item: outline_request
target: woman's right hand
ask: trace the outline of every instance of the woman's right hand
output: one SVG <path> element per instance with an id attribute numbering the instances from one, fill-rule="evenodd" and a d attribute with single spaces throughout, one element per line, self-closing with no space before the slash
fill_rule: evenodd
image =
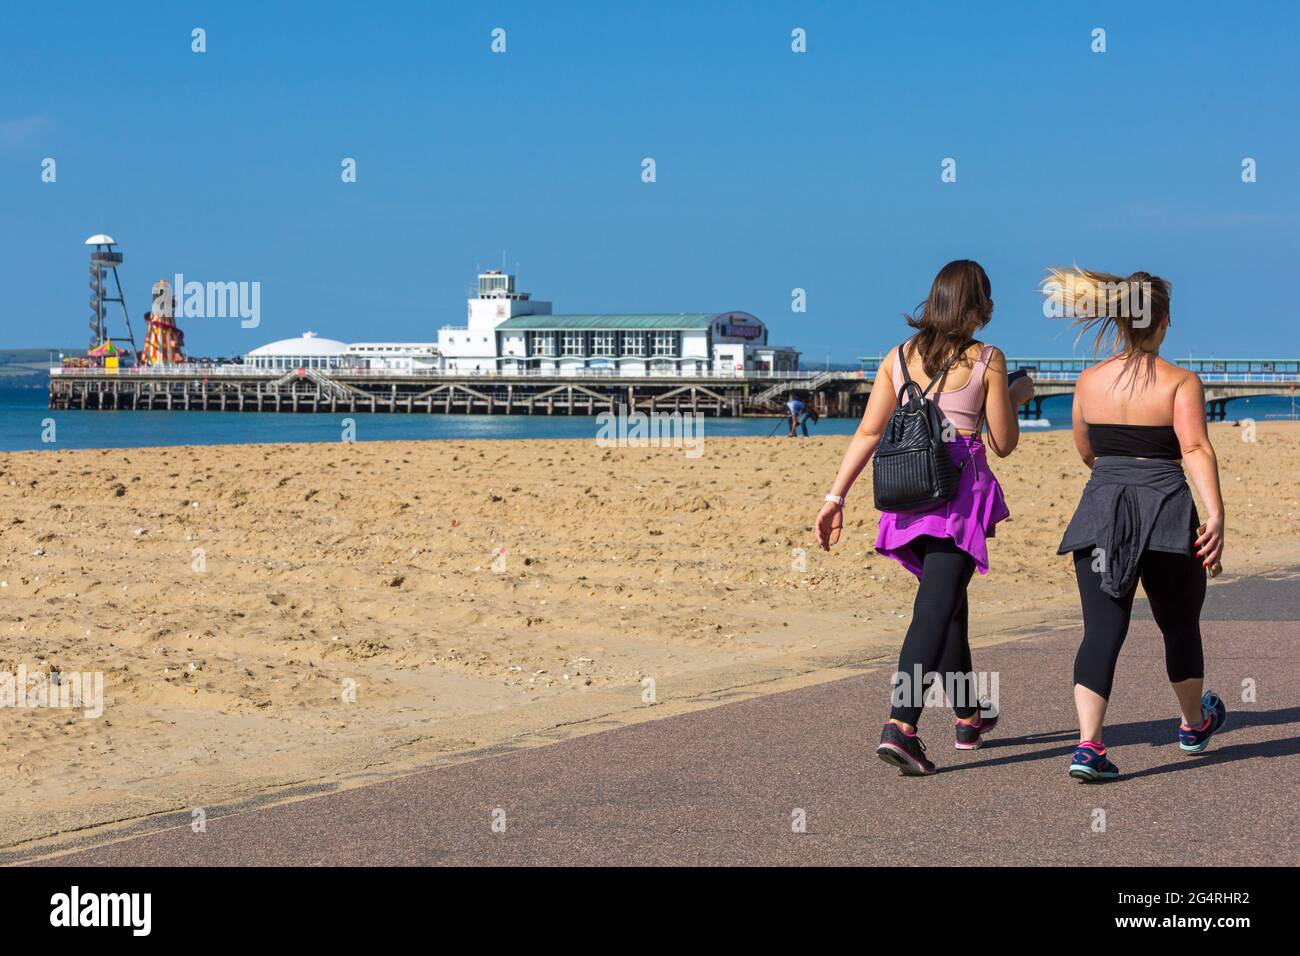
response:
<path id="1" fill-rule="evenodd" d="M 843 507 L 834 502 L 828 501 L 824 504 L 815 521 L 815 528 L 818 544 L 825 551 L 829 551 L 831 545 L 838 543 L 843 527 Z"/>
<path id="2" fill-rule="evenodd" d="M 1221 570 L 1221 560 L 1224 543 L 1224 524 L 1222 516 L 1210 516 L 1198 530 L 1198 536 L 1195 544 L 1197 556 L 1203 560 L 1203 565 L 1211 572 L 1211 576 L 1216 576 Z"/>

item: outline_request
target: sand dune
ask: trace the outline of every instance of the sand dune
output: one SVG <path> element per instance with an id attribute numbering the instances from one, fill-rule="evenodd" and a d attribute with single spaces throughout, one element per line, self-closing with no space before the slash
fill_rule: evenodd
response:
<path id="1" fill-rule="evenodd" d="M 867 478 L 851 497 L 846 538 L 829 557 L 813 546 L 810 526 L 846 441 L 708 438 L 704 455 L 693 459 L 671 449 L 605 448 L 579 441 L 376 443 L 39 452 L 0 454 L 1 671 L 103 671 L 107 704 L 98 719 L 59 709 L 2 708 L 0 754 L 11 771 L 0 785 L 0 844 L 11 845 L 62 830 L 169 809 L 204 806 L 301 780 L 356 778 L 573 722 L 645 712 L 649 677 L 659 704 L 759 679 L 814 671 L 837 660 L 889 654 L 909 616 L 911 583 L 903 571 L 871 550 L 876 525 Z M 1019 622 L 1070 620 L 1076 599 L 1068 561 L 1053 552 L 1086 475 L 1065 433 L 1028 435 L 1013 459 L 995 464 L 1014 516 L 991 546 L 993 573 L 973 584 L 975 635 L 988 641 Z M 1227 573 L 1300 563 L 1300 427 L 1262 423 L 1254 443 L 1229 425 L 1213 426 L 1229 512 Z"/>

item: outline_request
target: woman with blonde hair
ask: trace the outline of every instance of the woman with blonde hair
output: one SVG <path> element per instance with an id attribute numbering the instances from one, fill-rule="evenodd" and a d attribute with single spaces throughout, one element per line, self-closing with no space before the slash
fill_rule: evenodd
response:
<path id="1" fill-rule="evenodd" d="M 976 697 L 968 634 L 967 587 L 975 571 L 988 573 L 987 540 L 1009 513 L 985 456 L 983 428 L 995 453 L 1004 458 L 1014 450 L 1020 437 L 1016 408 L 1033 398 L 1033 385 L 1026 375 L 1010 383 L 1002 351 L 973 338 L 992 318 L 991 284 L 982 266 L 971 260 L 959 260 L 946 264 L 933 281 L 927 300 L 907 320 L 916 333 L 879 366 L 862 420 L 845 453 L 836 478 L 815 523 L 818 544 L 826 551 L 839 540 L 843 527 L 845 498 L 860 473 L 878 449 L 896 413 L 919 415 L 929 395 L 943 421 L 942 447 L 933 451 L 950 459 L 956 476 L 951 492 L 915 507 L 882 511 L 875 550 L 896 560 L 919 580 L 912 618 L 901 648 L 889 720 L 884 725 L 876 755 L 905 775 L 922 776 L 936 772 L 916 731 L 927 689 L 940 679 L 956 714 L 955 747 L 966 751 L 979 748 L 998 720 L 995 706 Z"/>
<path id="2" fill-rule="evenodd" d="M 1041 286 L 1054 314 L 1080 325 L 1079 337 L 1094 331 L 1093 354 L 1111 353 L 1079 374 L 1073 401 L 1073 436 L 1078 453 L 1092 473 L 1057 553 L 1073 555 L 1084 620 L 1084 635 L 1074 664 L 1074 695 L 1081 735 L 1069 767 L 1069 775 L 1086 782 L 1116 778 L 1120 771 L 1107 756 L 1102 730 L 1118 657 L 1126 636 L 1137 584 L 1141 581 L 1165 647 L 1166 670 L 1183 719 L 1177 734 L 1182 751 L 1200 753 L 1223 725 L 1227 712 L 1219 696 L 1203 689 L 1203 657 L 1199 618 L 1206 591 L 1206 572 L 1219 573 L 1224 540 L 1224 514 L 1216 457 L 1207 431 L 1204 390 L 1197 375 L 1161 358 L 1158 353 L 1170 326 L 1170 284 L 1157 276 L 1138 271 L 1126 277 L 1088 270 L 1052 268 Z M 1201 525 L 1183 465 L 1209 513 Z"/>

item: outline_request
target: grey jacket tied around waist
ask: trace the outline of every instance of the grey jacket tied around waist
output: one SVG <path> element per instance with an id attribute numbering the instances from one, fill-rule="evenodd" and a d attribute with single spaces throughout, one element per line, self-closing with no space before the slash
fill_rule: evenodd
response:
<path id="1" fill-rule="evenodd" d="M 1061 555 L 1083 549 L 1100 549 L 1102 590 L 1115 598 L 1123 597 L 1134 586 L 1142 553 L 1148 550 L 1190 555 L 1199 518 L 1180 463 L 1172 460 L 1103 456 L 1094 460 L 1093 471 L 1057 552 Z"/>

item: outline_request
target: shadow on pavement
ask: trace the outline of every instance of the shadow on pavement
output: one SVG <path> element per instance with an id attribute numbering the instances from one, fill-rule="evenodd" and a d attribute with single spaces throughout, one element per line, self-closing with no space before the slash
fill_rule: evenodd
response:
<path id="1" fill-rule="evenodd" d="M 1191 768 L 1206 763 L 1222 763 L 1261 757 L 1282 757 L 1300 754 L 1300 734 L 1293 733 L 1289 738 L 1216 747 L 1226 735 L 1251 727 L 1271 727 L 1300 724 L 1300 706 L 1273 710 L 1253 711 L 1229 711 L 1227 724 L 1207 751 L 1201 754 L 1179 754 L 1179 761 L 1124 774 L 1116 782 Z M 1072 729 L 1024 735 L 1005 739 L 991 739 L 984 750 L 1040 744 L 1063 744 L 1031 752 L 997 757 L 941 768 L 939 772 L 952 772 L 1045 759 L 1063 759 L 1073 753 L 1077 735 Z M 1176 746 L 1176 717 L 1165 720 L 1133 722 L 1108 726 L 1104 734 L 1108 746 L 1129 746 L 1145 743 L 1152 747 Z"/>

